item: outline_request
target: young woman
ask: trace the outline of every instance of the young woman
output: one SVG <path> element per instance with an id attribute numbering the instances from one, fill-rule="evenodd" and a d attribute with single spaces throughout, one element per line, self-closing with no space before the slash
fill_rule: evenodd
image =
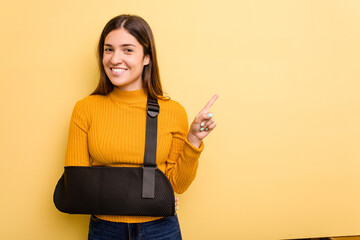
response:
<path id="1" fill-rule="evenodd" d="M 165 97 L 161 86 L 153 34 L 149 26 L 142 18 L 132 15 L 121 15 L 109 20 L 102 32 L 98 47 L 98 60 L 100 71 L 100 80 L 98 86 L 92 94 L 77 102 L 74 108 L 71 120 L 65 163 L 66 166 L 103 166 L 124 167 L 141 166 L 143 162 L 145 140 L 147 95 L 157 99 L 161 110 L 158 116 L 157 166 L 167 177 L 176 193 L 183 193 L 189 186 L 195 177 L 198 164 L 198 159 L 203 148 L 203 139 L 216 127 L 210 108 L 217 98 L 216 94 L 195 118 L 189 129 L 186 112 L 180 104 Z M 89 228 L 89 240 L 108 239 L 182 239 L 177 215 L 165 218 L 141 216 L 96 215 L 91 217 Z"/>

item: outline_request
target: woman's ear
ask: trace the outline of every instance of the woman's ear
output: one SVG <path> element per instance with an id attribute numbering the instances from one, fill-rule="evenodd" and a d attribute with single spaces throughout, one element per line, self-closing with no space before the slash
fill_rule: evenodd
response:
<path id="1" fill-rule="evenodd" d="M 147 54 L 144 56 L 143 65 L 145 66 L 149 64 L 150 62 L 150 56 L 151 55 Z"/>

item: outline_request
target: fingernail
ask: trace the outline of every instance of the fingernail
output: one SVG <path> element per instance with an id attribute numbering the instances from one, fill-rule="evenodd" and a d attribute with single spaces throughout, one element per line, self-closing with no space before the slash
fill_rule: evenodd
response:
<path id="1" fill-rule="evenodd" d="M 177 198 L 177 202 L 179 199 L 180 198 Z"/>
<path id="2" fill-rule="evenodd" d="M 208 131 L 208 128 L 205 128 L 205 131 Z"/>
<path id="3" fill-rule="evenodd" d="M 213 115 L 214 114 L 210 113 L 208 115 L 209 118 L 213 117 Z"/>
<path id="4" fill-rule="evenodd" d="M 202 127 L 206 124 L 203 122 L 199 125 Z"/>
<path id="5" fill-rule="evenodd" d="M 179 210 L 179 207 L 176 207 L 176 210 Z"/>
<path id="6" fill-rule="evenodd" d="M 203 131 L 205 129 L 202 127 L 201 126 L 200 131 Z"/>

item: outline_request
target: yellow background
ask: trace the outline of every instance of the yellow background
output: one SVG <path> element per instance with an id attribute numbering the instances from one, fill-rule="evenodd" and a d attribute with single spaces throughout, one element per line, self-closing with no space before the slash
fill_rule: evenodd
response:
<path id="1" fill-rule="evenodd" d="M 201 157 L 197 178 L 186 193 L 180 195 L 180 209 L 178 213 L 184 239 L 229 239 L 264 240 L 307 237 L 360 235 L 360 152 L 359 148 L 360 138 L 360 58 L 360 1 L 340 0 L 209 1 L 201 0 L 168 1 L 102 0 L 57 1 L 41 0 L 2 1 L 0 19 L 1 38 L 0 51 L 1 82 L 0 93 L 1 118 L 0 127 L 0 187 L 1 191 L 0 204 L 0 239 L 65 239 L 70 240 L 87 239 L 88 216 L 62 214 L 56 210 L 52 202 L 52 195 L 56 183 L 62 173 L 70 118 L 74 103 L 89 94 L 96 86 L 98 79 L 95 50 L 102 28 L 110 18 L 123 13 L 138 14 L 148 21 L 155 34 L 163 85 L 166 92 L 186 108 L 190 122 L 213 94 L 218 93 L 220 97 L 212 109 L 219 127 L 205 140 L 205 149 Z"/>

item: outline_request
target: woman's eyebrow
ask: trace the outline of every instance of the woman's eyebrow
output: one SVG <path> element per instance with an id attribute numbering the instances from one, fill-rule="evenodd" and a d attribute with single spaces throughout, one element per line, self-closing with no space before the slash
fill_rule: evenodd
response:
<path id="1" fill-rule="evenodd" d="M 127 43 L 129 44 L 123 44 L 119 46 L 124 47 L 130 46 L 135 47 L 137 47 L 133 44 Z M 105 43 L 104 46 L 112 47 L 112 45 L 107 43 Z"/>

